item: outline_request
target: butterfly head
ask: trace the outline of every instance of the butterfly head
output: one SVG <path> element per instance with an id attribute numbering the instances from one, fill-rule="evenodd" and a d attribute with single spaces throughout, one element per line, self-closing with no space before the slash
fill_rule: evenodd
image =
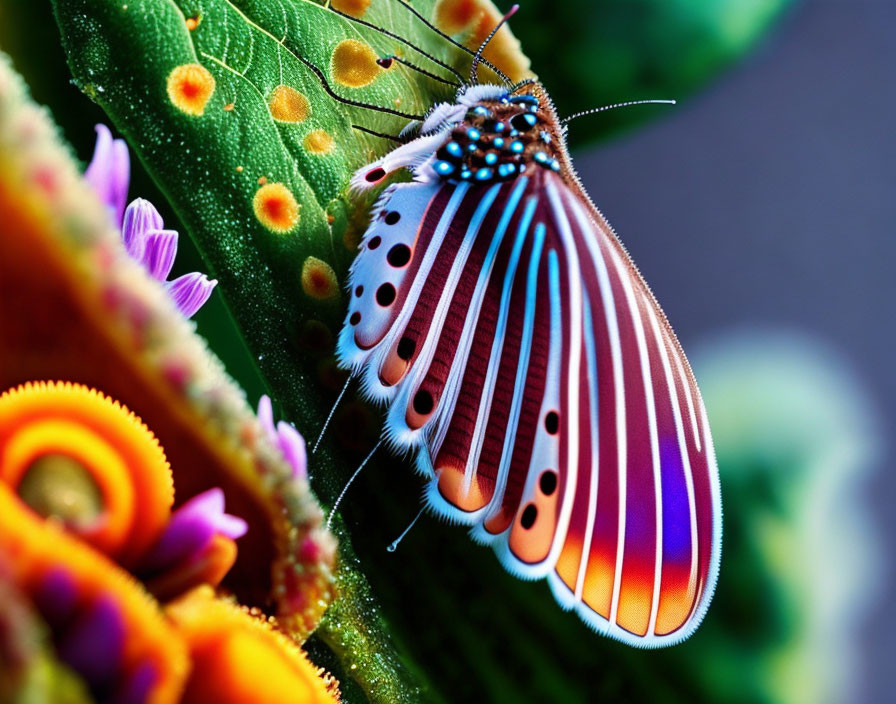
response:
<path id="1" fill-rule="evenodd" d="M 402 167 L 409 168 L 419 180 L 449 180 L 485 184 L 511 180 L 524 173 L 537 170 L 560 171 L 564 162 L 564 131 L 558 121 L 549 98 L 539 84 L 531 83 L 525 91 L 514 91 L 502 86 L 483 84 L 466 86 L 460 89 L 455 103 L 444 103 L 434 106 L 423 121 L 411 123 L 402 134 L 405 143 L 389 154 L 360 170 L 352 184 L 361 189 L 377 185 L 391 172 Z"/>

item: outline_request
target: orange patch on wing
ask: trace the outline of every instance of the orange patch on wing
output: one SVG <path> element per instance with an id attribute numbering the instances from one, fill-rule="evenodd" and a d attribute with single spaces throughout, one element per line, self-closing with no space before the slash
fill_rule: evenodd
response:
<path id="1" fill-rule="evenodd" d="M 260 223 L 270 230 L 279 234 L 284 234 L 293 230 L 299 220 L 299 211 L 300 207 L 291 191 L 281 183 L 268 183 L 265 178 L 264 184 L 257 190 L 253 200 L 253 210 Z"/>
<path id="2" fill-rule="evenodd" d="M 652 604 L 654 575 L 652 566 L 637 569 L 631 565 L 625 568 L 621 585 L 616 620 L 617 624 L 622 628 L 637 635 L 643 636 L 647 634 Z"/>
<path id="3" fill-rule="evenodd" d="M 583 546 L 583 541 L 579 536 L 567 535 L 567 537 L 558 559 L 555 570 L 560 578 L 569 588 L 573 593 L 575 592 L 579 569 L 581 563 Z"/>
<path id="4" fill-rule="evenodd" d="M 334 80 L 344 86 L 355 88 L 365 86 L 373 82 L 383 69 L 376 62 L 378 57 L 371 47 L 366 43 L 352 39 L 346 39 L 339 43 L 333 52 L 331 59 L 331 74 Z"/>
<path id="5" fill-rule="evenodd" d="M 307 97 L 297 90 L 289 86 L 281 84 L 274 89 L 268 99 L 268 105 L 271 115 L 277 120 L 285 122 L 300 123 L 307 119 L 312 112 Z"/>
<path id="6" fill-rule="evenodd" d="M 690 570 L 686 568 L 681 568 L 664 565 L 661 587 L 660 598 L 655 631 L 657 635 L 665 635 L 673 632 L 683 626 L 689 617 L 693 609 L 696 595 L 694 590 L 689 583 Z"/>
<path id="7" fill-rule="evenodd" d="M 308 256 L 303 264 L 301 278 L 303 291 L 309 296 L 318 300 L 329 299 L 339 294 L 339 288 L 337 278 L 333 268 L 326 262 L 313 256 Z"/>
<path id="8" fill-rule="evenodd" d="M 592 550 L 589 554 L 588 562 L 585 575 L 583 591 L 583 601 L 594 611 L 605 618 L 609 619 L 614 585 L 615 560 L 607 555 L 598 553 Z"/>
<path id="9" fill-rule="evenodd" d="M 520 506 L 517 517 L 510 534 L 509 545 L 512 552 L 521 560 L 527 563 L 539 563 L 548 557 L 555 534 L 557 518 L 557 498 L 560 492 L 556 492 L 550 497 L 537 494 L 531 501 Z M 529 528 L 524 527 L 528 516 L 535 508 L 534 519 Z"/>
<path id="10" fill-rule="evenodd" d="M 167 93 L 172 104 L 184 113 L 197 117 L 203 115 L 206 106 L 215 89 L 215 80 L 211 73 L 201 64 L 195 63 L 181 65 L 174 68 L 169 75 L 167 81 Z"/>
<path id="11" fill-rule="evenodd" d="M 464 478 L 464 473 L 462 469 L 450 466 L 435 467 L 438 475 L 438 487 L 441 494 L 445 499 L 462 510 L 470 512 L 483 508 L 488 502 L 488 498 L 482 492 L 477 481 L 473 480 L 470 485 L 469 492 L 465 493 L 463 488 Z"/>

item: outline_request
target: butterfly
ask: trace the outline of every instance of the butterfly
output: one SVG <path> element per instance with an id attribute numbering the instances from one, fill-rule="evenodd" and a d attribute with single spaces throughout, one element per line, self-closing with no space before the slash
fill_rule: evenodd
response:
<path id="1" fill-rule="evenodd" d="M 388 407 L 383 436 L 392 449 L 414 452 L 417 470 L 428 479 L 424 502 L 432 514 L 470 527 L 473 540 L 492 547 L 507 571 L 527 581 L 546 578 L 557 601 L 598 632 L 638 647 L 668 646 L 689 637 L 705 615 L 715 587 L 720 562 L 721 510 L 718 474 L 706 412 L 692 371 L 663 311 L 609 224 L 589 199 L 575 173 L 565 143 L 565 131 L 542 84 L 529 80 L 511 87 L 473 81 L 460 87 L 455 102 L 438 104 L 403 132 L 401 145 L 356 172 L 351 185 L 361 192 L 380 186 L 395 172 L 409 172 L 411 181 L 388 184 L 378 198 L 349 276 L 349 307 L 337 346 L 338 363 L 360 379 L 364 397 Z"/>

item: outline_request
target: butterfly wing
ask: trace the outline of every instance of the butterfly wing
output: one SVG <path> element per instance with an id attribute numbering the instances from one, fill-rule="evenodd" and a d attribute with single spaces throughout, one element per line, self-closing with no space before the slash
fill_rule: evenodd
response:
<path id="1" fill-rule="evenodd" d="M 442 518 L 471 525 L 474 539 L 492 545 L 505 568 L 523 579 L 547 578 L 558 601 L 602 633 L 645 648 L 667 645 L 686 638 L 699 623 L 711 597 L 720 558 L 720 503 L 716 468 L 705 412 L 691 370 L 667 321 L 629 258 L 606 225 L 558 174 L 538 169 L 533 175 L 488 185 L 441 181 L 395 185 L 383 194 L 352 271 L 353 297 L 339 348 L 341 362 L 362 374 L 365 393 L 389 404 L 385 435 L 396 448 L 417 448 L 417 468 L 430 478 L 426 502 Z"/>

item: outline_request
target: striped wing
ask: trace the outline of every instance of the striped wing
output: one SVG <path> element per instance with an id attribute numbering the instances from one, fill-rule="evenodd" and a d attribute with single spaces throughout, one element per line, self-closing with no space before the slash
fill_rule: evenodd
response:
<path id="1" fill-rule="evenodd" d="M 385 436 L 398 449 L 417 448 L 417 468 L 431 479 L 426 500 L 433 511 L 452 521 L 471 525 L 474 539 L 492 545 L 505 568 L 523 579 L 547 578 L 558 601 L 600 632 L 643 648 L 668 645 L 688 637 L 702 619 L 714 588 L 720 553 L 720 502 L 716 466 L 705 412 L 692 372 L 662 312 L 618 241 L 556 174 L 539 169 L 531 176 L 492 185 L 444 182 L 401 184 L 384 192 L 351 273 L 352 301 L 338 349 L 342 363 L 362 375 L 366 395 L 389 404 Z"/>

